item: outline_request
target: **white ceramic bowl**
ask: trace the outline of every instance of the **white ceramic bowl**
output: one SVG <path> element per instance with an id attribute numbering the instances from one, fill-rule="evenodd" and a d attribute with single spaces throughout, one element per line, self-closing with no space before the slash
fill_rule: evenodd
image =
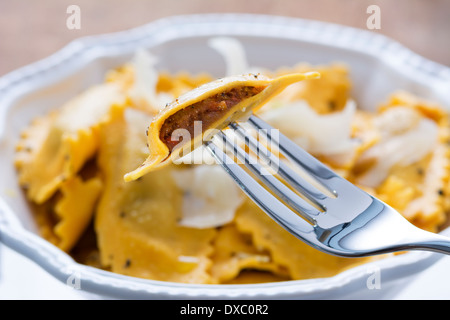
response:
<path id="1" fill-rule="evenodd" d="M 450 104 L 450 69 L 427 60 L 379 34 L 326 23 L 281 17 L 235 14 L 216 15 L 216 14 L 166 18 L 138 28 L 118 33 L 85 38 L 73 42 L 52 56 L 8 74 L 0 79 L 0 240 L 9 247 L 32 260 L 64 284 L 77 279 L 81 291 L 92 297 L 155 299 L 291 299 L 388 298 L 411 276 L 427 268 L 439 259 L 440 255 L 427 252 L 413 252 L 353 268 L 336 276 L 328 278 L 253 285 L 189 285 L 139 279 L 120 275 L 77 264 L 72 258 L 37 235 L 32 218 L 17 182 L 13 161 L 14 147 L 21 131 L 31 119 L 59 105 L 91 85 L 102 81 L 106 71 L 130 60 L 138 48 L 146 48 L 160 58 L 158 67 L 171 71 L 187 70 L 193 72 L 207 71 L 218 77 L 225 74 L 225 66 L 221 56 L 207 45 L 208 39 L 215 36 L 233 36 L 244 44 L 251 65 L 272 68 L 290 66 L 303 61 L 318 65 L 341 60 L 349 65 L 354 86 L 353 95 L 361 108 L 371 109 L 396 89 L 406 89 L 423 97 L 437 100 L 448 108 Z M 368 282 L 374 270 L 382 275 L 382 289 L 371 290 Z"/>

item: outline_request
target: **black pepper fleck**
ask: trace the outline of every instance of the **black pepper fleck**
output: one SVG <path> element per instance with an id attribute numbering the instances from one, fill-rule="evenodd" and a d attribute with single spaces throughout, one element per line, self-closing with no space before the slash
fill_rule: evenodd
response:
<path id="1" fill-rule="evenodd" d="M 328 107 L 330 111 L 332 111 L 336 110 L 336 103 L 333 101 L 329 101 L 328 103 Z"/>

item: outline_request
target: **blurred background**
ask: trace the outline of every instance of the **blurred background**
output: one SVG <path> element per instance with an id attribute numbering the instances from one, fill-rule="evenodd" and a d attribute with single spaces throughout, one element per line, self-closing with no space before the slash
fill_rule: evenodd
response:
<path id="1" fill-rule="evenodd" d="M 369 31 L 387 35 L 419 54 L 444 65 L 450 66 L 450 0 L 444 0 L 230 0 L 116 0 L 0 0 L 0 76 L 20 67 L 46 57 L 60 49 L 74 39 L 84 36 L 115 32 L 143 25 L 166 16 L 202 13 L 249 13 L 278 15 L 331 22 L 367 30 L 367 20 L 371 14 L 366 12 L 369 5 L 377 5 L 380 9 L 380 28 Z M 77 5 L 80 9 L 80 29 L 69 29 L 66 23 L 71 14 L 66 11 L 70 5 Z"/>

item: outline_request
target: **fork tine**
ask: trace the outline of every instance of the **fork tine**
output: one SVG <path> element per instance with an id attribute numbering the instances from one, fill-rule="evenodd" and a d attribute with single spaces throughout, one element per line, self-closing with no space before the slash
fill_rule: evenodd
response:
<path id="1" fill-rule="evenodd" d="M 269 188 L 295 210 L 311 223 L 314 223 L 314 218 L 318 216 L 320 212 L 318 209 L 311 205 L 290 189 L 273 175 L 271 174 L 261 174 L 264 169 L 255 159 L 227 137 L 223 132 L 218 132 L 217 137 L 222 139 L 225 144 L 227 150 L 229 150 L 241 161 Z"/>
<path id="2" fill-rule="evenodd" d="M 322 184 L 321 185 L 331 193 L 337 196 L 336 190 L 330 188 L 328 182 L 334 178 L 340 178 L 331 170 L 293 142 L 280 132 L 278 132 L 278 137 L 274 137 L 271 133 L 274 129 L 274 128 L 261 119 L 254 115 L 251 115 L 247 122 L 265 134 L 268 140 L 274 140 L 279 147 L 281 153 L 289 160 L 305 170 L 309 174 Z"/>
<path id="3" fill-rule="evenodd" d="M 254 179 L 242 168 L 229 157 L 220 147 L 215 144 L 213 140 L 205 142 L 206 147 L 229 174 L 238 184 L 241 188 L 250 198 L 254 200 L 257 205 L 273 219 L 288 231 L 315 247 L 319 247 L 314 230 L 314 227 L 304 219 L 292 211 L 262 186 Z"/>
<path id="4" fill-rule="evenodd" d="M 230 125 L 242 140 L 243 139 L 250 148 L 267 162 L 271 164 L 275 162 L 277 167 L 276 169 L 277 173 L 295 189 L 306 197 L 317 206 L 326 212 L 326 205 L 325 201 L 328 197 L 310 184 L 296 172 L 279 159 L 274 156 L 269 150 L 256 139 L 250 135 L 237 123 L 231 123 Z"/>

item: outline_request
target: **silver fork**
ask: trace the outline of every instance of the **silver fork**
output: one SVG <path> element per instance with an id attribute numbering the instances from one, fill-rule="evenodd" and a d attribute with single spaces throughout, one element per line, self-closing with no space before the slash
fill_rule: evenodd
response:
<path id="1" fill-rule="evenodd" d="M 237 136 L 244 141 L 248 148 L 261 157 L 271 166 L 275 164 L 277 173 L 281 179 L 269 174 L 261 174 L 265 168 L 254 156 L 244 150 L 221 130 L 209 141 L 205 142 L 206 147 L 246 194 L 267 214 L 292 234 L 317 249 L 330 254 L 347 257 L 362 257 L 399 251 L 424 250 L 450 254 L 450 238 L 417 228 L 391 207 L 370 195 L 334 172 L 257 116 L 251 115 L 247 122 L 269 141 L 274 141 L 282 155 L 293 165 L 281 161 L 245 129 L 236 122 L 229 124 Z M 229 151 L 248 168 L 252 175 L 227 154 Z M 307 173 L 307 177 L 293 169 L 292 165 L 303 169 Z M 318 187 L 308 177 L 319 183 Z"/>

